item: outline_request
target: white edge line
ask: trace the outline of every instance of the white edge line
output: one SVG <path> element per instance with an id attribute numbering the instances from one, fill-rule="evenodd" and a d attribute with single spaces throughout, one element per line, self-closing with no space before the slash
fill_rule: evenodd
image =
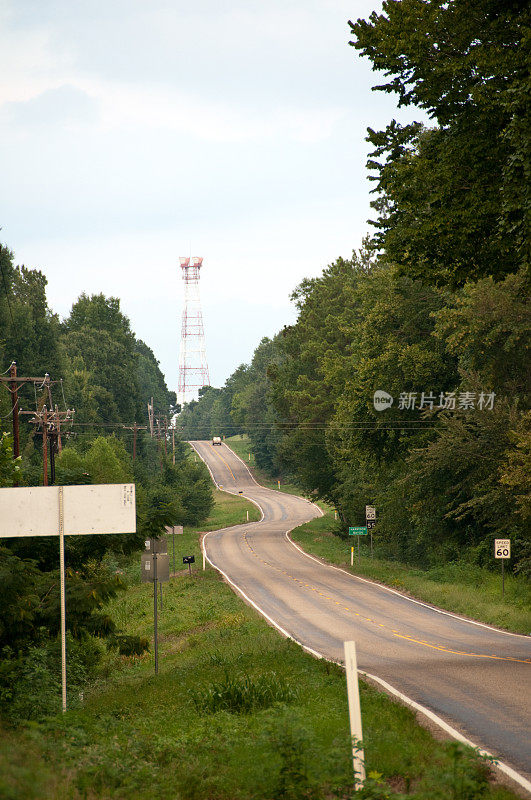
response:
<path id="1" fill-rule="evenodd" d="M 408 705 L 428 718 L 455 739 L 473 748 L 481 755 L 489 758 L 493 758 L 492 754 L 475 744 L 433 712 L 405 695 L 390 684 L 380 678 L 362 670 L 358 670 L 359 673 L 381 685 L 387 692 L 395 696 Z M 501 761 L 495 758 L 493 765 L 519 785 L 526 790 L 531 793 L 531 782 L 517 772 L 513 768 Z"/>
<path id="2" fill-rule="evenodd" d="M 289 535 L 292 531 L 287 531 L 285 535 L 288 540 L 297 550 L 308 558 L 323 566 L 327 566 L 335 570 L 339 571 L 353 579 L 366 583 L 394 594 L 412 603 L 426 608 L 439 614 L 445 615 L 466 623 L 484 628 L 493 632 L 526 639 L 529 640 L 529 636 L 525 634 L 521 634 L 501 629 L 493 626 L 463 617 L 459 615 L 418 600 L 388 586 L 357 575 L 342 568 L 320 559 L 306 552 L 297 544 L 293 541 Z"/>
<path id="3" fill-rule="evenodd" d="M 410 698 L 382 679 L 370 673 L 358 669 L 358 673 L 376 682 L 389 693 L 428 718 L 453 738 L 475 749 L 480 755 L 493 758 L 491 753 L 476 745 L 435 713 Z M 216 531 L 208 531 L 202 538 L 202 546 L 205 557 L 209 564 L 220 573 L 231 586 L 259 613 L 276 629 L 284 636 L 297 644 L 304 650 L 317 658 L 337 664 L 344 669 L 344 664 L 337 660 L 329 658 L 299 641 L 282 627 L 248 596 L 233 580 L 210 559 L 206 553 L 205 538 Z M 531 782 L 511 767 L 503 762 L 495 759 L 493 765 L 512 780 L 531 794 Z M 292 541 L 289 534 L 294 528 L 286 532 L 287 539 L 302 553 L 318 563 L 324 564 L 316 558 L 308 554 Z M 393 593 L 429 608 L 432 607 L 403 595 L 389 588 Z M 435 608 L 433 609 L 465 621 L 471 621 Z M 328 565 L 352 577 L 358 577 L 340 568 Z M 377 586 L 381 585 L 365 579 L 357 578 Z M 214 483 L 218 486 L 207 464 L 203 462 L 208 468 Z M 481 623 L 475 623 L 493 630 L 497 630 Z M 263 511 L 256 501 L 252 501 L 262 512 L 263 519 Z M 200 453 L 191 445 L 200 457 Z M 322 512 L 317 505 L 318 510 Z"/>

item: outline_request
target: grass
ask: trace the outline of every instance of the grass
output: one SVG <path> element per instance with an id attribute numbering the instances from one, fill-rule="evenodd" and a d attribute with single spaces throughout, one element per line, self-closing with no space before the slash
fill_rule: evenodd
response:
<path id="1" fill-rule="evenodd" d="M 164 587 L 164 606 L 159 618 L 159 675 L 154 675 L 153 653 L 131 659 L 108 653 L 96 681 L 85 691 L 83 699 L 71 696 L 69 713 L 14 729 L 0 728 L 0 797 L 10 800 L 105 800 L 112 798 L 143 800 L 241 800 L 351 797 L 352 780 L 345 679 L 340 667 L 312 658 L 290 640 L 284 640 L 230 590 L 215 571 L 196 568 L 190 577 L 184 569 Z M 414 714 L 369 686 L 361 684 L 361 697 L 367 770 L 375 772 L 365 797 L 384 798 L 407 790 L 410 800 L 480 797 L 490 800 L 509 800 L 515 796 L 506 789 L 486 784 L 487 767 L 472 754 L 454 743 L 440 743 L 415 722 Z M 152 637 L 152 586 L 139 583 L 138 555 L 122 565 L 132 584 L 126 593 L 109 603 L 109 612 L 128 633 Z M 204 530 L 232 524 L 247 501 L 216 493 L 216 507 Z M 199 554 L 198 533 L 188 528 L 179 539 L 182 552 Z M 476 794 L 460 792 L 467 785 L 475 786 Z"/>
<path id="2" fill-rule="evenodd" d="M 328 511 L 325 515 L 295 529 L 291 536 L 304 550 L 353 572 L 390 586 L 421 600 L 456 613 L 515 632 L 528 634 L 531 630 L 531 588 L 528 582 L 513 575 L 505 575 L 505 595 L 502 599 L 501 575 L 465 562 L 449 564 L 427 570 L 416 569 L 410 566 L 378 558 L 376 548 L 374 558 L 370 557 L 369 543 L 364 536 L 361 546 L 361 560 L 357 559 L 357 537 L 352 536 L 348 542 L 333 534 L 334 516 L 332 511 Z M 350 549 L 353 544 L 355 548 L 354 568 L 350 568 Z"/>

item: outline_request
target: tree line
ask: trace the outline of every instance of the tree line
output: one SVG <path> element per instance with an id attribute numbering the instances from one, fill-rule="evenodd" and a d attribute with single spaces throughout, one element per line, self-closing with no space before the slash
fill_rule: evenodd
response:
<path id="1" fill-rule="evenodd" d="M 147 639 L 123 634 L 105 609 L 106 602 L 128 586 L 120 566 L 126 554 L 143 549 L 145 536 L 159 535 L 167 524 L 199 524 L 208 517 L 213 501 L 208 471 L 189 458 L 189 448 L 177 438 L 175 449 L 149 435 L 147 405 L 153 399 L 155 414 L 170 419 L 175 412 L 175 394 L 169 390 L 151 348 L 135 336 L 117 298 L 82 294 L 73 304 L 70 314 L 62 321 L 49 307 L 46 296 L 46 277 L 41 271 L 15 265 L 12 251 L 0 244 L 0 371 L 6 376 L 14 359 L 20 376 L 51 376 L 54 406 L 75 409 L 73 425 L 63 424 L 61 452 L 56 455 L 55 481 L 58 485 L 136 482 L 137 534 L 105 536 L 68 536 L 65 540 L 69 684 L 82 687 L 110 648 L 125 656 L 138 655 L 150 647 Z M 60 656 L 58 638 L 59 620 L 58 537 L 5 538 L 0 544 L 0 716 L 13 720 L 39 717 L 58 708 Z M 20 416 L 20 457 L 13 459 L 12 409 L 11 396 L 4 383 L 0 388 L 0 487 L 43 485 L 42 428 L 31 424 L 27 415 Z M 33 411 L 49 401 L 39 386 L 29 383 L 19 388 L 19 410 Z"/>
<path id="2" fill-rule="evenodd" d="M 178 418 L 185 438 L 248 433 L 258 465 L 273 475 L 289 475 L 306 492 L 330 503 L 339 511 L 338 535 L 345 535 L 348 525 L 363 524 L 366 503 L 377 507 L 377 540 L 381 555 L 424 566 L 460 559 L 492 565 L 493 537 L 512 538 L 515 571 L 531 575 L 531 498 L 528 479 L 531 445 L 529 402 L 529 190 L 528 85 L 525 40 L 530 20 L 529 5 L 518 0 L 386 1 L 381 12 L 350 24 L 353 45 L 386 79 L 374 89 L 397 94 L 399 105 L 422 107 L 434 124 L 399 125 L 394 119 L 383 131 L 368 130 L 370 179 L 374 181 L 374 232 L 350 259 L 339 258 L 315 278 L 304 280 L 292 295 L 299 314 L 295 324 L 260 342 L 250 364 L 240 366 L 221 389 L 206 386 L 198 402 L 188 404 Z"/>

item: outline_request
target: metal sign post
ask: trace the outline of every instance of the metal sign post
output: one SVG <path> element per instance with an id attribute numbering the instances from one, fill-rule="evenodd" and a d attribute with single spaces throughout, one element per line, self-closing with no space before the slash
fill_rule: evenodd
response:
<path id="1" fill-rule="evenodd" d="M 167 542 L 164 536 L 159 538 L 150 538 L 145 541 L 145 552 L 141 554 L 141 582 L 153 582 L 154 631 L 154 644 L 155 674 L 158 674 L 158 586 L 160 586 L 160 610 L 162 613 L 162 583 L 169 581 L 169 556 L 167 552 Z"/>
<path id="2" fill-rule="evenodd" d="M 83 485 L 0 488 L 0 539 L 37 536 L 59 536 L 60 586 L 60 603 L 62 710 L 66 712 L 67 704 L 66 643 L 66 604 L 64 535 L 86 535 L 136 532 L 135 484 L 112 484 L 92 485 Z"/>
<path id="3" fill-rule="evenodd" d="M 376 517 L 376 510 L 374 506 L 366 505 L 365 510 L 366 524 L 367 528 L 370 532 L 370 541 L 371 559 L 373 556 L 373 529 L 375 525 Z"/>
<path id="4" fill-rule="evenodd" d="M 495 539 L 495 559 L 501 559 L 502 577 L 502 597 L 504 597 L 504 563 L 505 559 L 509 559 L 511 556 L 511 543 L 510 539 Z"/>
<path id="5" fill-rule="evenodd" d="M 361 559 L 360 552 L 360 539 L 359 537 L 363 535 L 367 535 L 368 531 L 367 532 L 367 527 L 363 526 L 357 526 L 355 527 L 349 527 L 349 535 L 355 535 L 359 538 L 357 539 L 358 545 L 358 563 Z"/>
<path id="6" fill-rule="evenodd" d="M 183 525 L 174 525 L 172 526 L 166 526 L 166 534 L 172 534 L 172 540 L 173 562 L 173 570 L 174 576 L 176 572 L 175 551 L 175 535 L 183 534 Z"/>

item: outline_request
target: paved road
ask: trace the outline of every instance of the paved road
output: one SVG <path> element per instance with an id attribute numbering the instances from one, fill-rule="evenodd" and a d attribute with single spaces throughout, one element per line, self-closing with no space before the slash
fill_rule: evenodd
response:
<path id="1" fill-rule="evenodd" d="M 343 660 L 343 640 L 356 640 L 359 668 L 382 679 L 444 719 L 456 729 L 531 780 L 530 722 L 531 718 L 531 637 L 511 635 L 446 615 L 308 557 L 287 540 L 286 532 L 319 514 L 315 506 L 304 499 L 258 486 L 245 465 L 226 445 L 213 446 L 208 442 L 191 442 L 208 466 L 216 483 L 229 493 L 242 493 L 258 503 L 263 512 L 263 520 L 210 533 L 205 541 L 207 555 L 243 592 L 292 637 L 329 658 Z"/>

